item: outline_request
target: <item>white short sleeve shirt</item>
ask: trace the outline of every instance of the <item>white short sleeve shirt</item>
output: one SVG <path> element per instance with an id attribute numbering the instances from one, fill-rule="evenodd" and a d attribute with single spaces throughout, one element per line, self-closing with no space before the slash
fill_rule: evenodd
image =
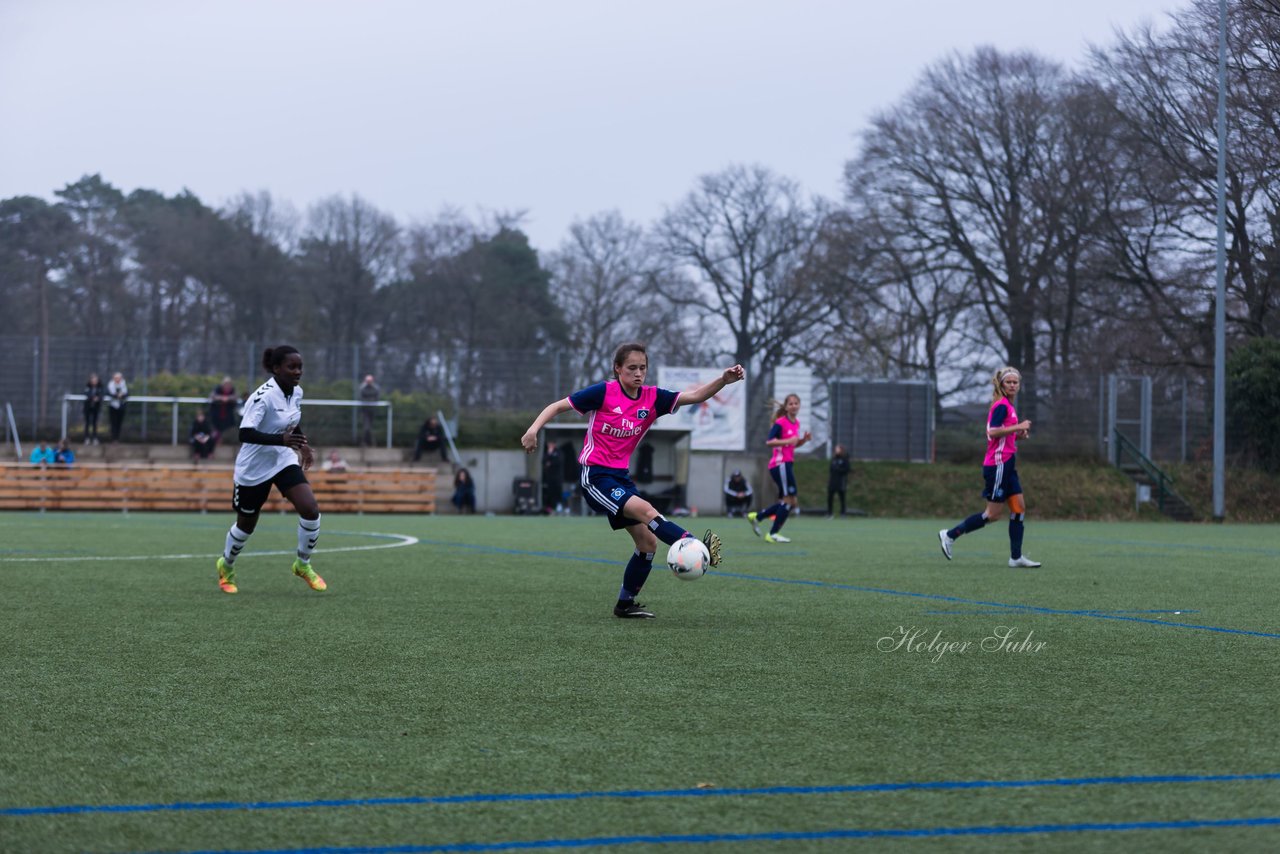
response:
<path id="1" fill-rule="evenodd" d="M 287 428 L 300 424 L 300 407 L 304 391 L 297 385 L 287 398 L 273 377 L 260 386 L 246 401 L 240 427 L 256 429 L 264 433 L 282 435 Z M 234 476 L 235 483 L 244 486 L 254 486 L 268 480 L 284 468 L 299 462 L 297 452 L 286 446 L 262 445 L 242 442 L 236 458 Z"/>

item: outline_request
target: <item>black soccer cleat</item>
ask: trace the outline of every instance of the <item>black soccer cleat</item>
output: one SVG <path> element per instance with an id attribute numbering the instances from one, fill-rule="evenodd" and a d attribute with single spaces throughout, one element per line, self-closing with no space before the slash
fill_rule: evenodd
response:
<path id="1" fill-rule="evenodd" d="M 702 540 L 709 553 L 711 566 L 718 566 L 722 558 L 722 545 L 720 537 L 708 528 Z"/>
<path id="2" fill-rule="evenodd" d="M 648 610 L 647 607 L 633 600 L 619 600 L 614 609 L 614 613 L 615 617 L 627 619 L 650 619 L 655 618 L 655 614 Z"/>

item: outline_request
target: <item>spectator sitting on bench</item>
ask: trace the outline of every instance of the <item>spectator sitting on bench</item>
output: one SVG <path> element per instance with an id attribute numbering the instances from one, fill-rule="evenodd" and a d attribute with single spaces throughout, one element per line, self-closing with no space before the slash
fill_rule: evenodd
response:
<path id="1" fill-rule="evenodd" d="M 50 465 L 55 462 L 55 450 L 46 443 L 41 443 L 34 447 L 29 457 L 29 461 L 32 465 L 43 466 Z"/>
<path id="2" fill-rule="evenodd" d="M 474 513 L 476 508 L 476 493 L 475 484 L 470 475 L 469 470 L 464 467 L 459 469 L 455 476 L 454 484 L 455 490 L 451 501 L 460 513 Z"/>
<path id="3" fill-rule="evenodd" d="M 725 482 L 724 487 L 726 515 L 730 517 L 745 517 L 752 500 L 752 488 L 743 474 L 740 470 L 734 470 Z"/>
<path id="4" fill-rule="evenodd" d="M 418 433 L 413 459 L 414 463 L 419 461 L 424 452 L 429 454 L 438 453 L 442 461 L 447 461 L 447 455 L 443 437 L 443 432 L 439 420 L 434 416 L 430 416 L 425 420 Z"/>
<path id="5" fill-rule="evenodd" d="M 204 410 L 196 412 L 189 434 L 189 442 L 192 453 L 192 462 L 206 461 L 215 449 L 215 439 L 213 433 L 213 428 L 206 416 Z"/>
<path id="6" fill-rule="evenodd" d="M 347 472 L 348 468 L 346 461 L 342 458 L 337 450 L 331 450 L 322 464 L 322 470 L 337 473 Z"/>
<path id="7" fill-rule="evenodd" d="M 54 462 L 65 467 L 71 467 L 75 461 L 75 453 L 70 447 L 67 439 L 65 437 L 60 440 L 57 448 L 54 452 Z"/>

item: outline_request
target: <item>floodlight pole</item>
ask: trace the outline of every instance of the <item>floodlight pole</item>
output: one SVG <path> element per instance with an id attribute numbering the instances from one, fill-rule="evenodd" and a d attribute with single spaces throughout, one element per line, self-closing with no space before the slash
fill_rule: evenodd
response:
<path id="1" fill-rule="evenodd" d="M 1225 171 L 1226 149 L 1226 79 L 1227 33 L 1226 0 L 1219 0 L 1218 89 L 1217 132 L 1217 241 L 1215 319 L 1214 398 L 1213 441 L 1213 519 L 1221 523 L 1225 519 L 1224 480 L 1225 452 L 1225 277 Z"/>

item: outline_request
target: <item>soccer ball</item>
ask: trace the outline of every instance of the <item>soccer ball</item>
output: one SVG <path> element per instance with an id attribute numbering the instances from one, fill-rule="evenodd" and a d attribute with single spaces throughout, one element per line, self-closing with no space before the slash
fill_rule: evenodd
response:
<path id="1" fill-rule="evenodd" d="M 710 555 L 706 546 L 700 541 L 693 537 L 686 537 L 679 540 L 670 547 L 667 557 L 667 564 L 678 579 L 691 580 L 702 577 L 710 564 Z"/>

